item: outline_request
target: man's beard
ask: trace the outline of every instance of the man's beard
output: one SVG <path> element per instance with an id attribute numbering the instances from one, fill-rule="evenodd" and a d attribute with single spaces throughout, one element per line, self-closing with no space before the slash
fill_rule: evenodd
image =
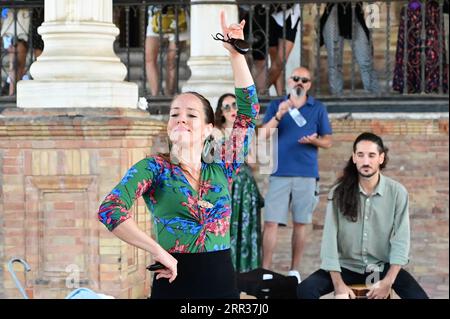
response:
<path id="1" fill-rule="evenodd" d="M 359 171 L 358 169 L 358 172 L 360 176 L 365 178 L 369 178 L 373 176 L 378 172 L 375 169 L 373 172 L 366 174 L 365 174 L 362 172 L 363 168 L 362 167 Z"/>
<path id="2" fill-rule="evenodd" d="M 376 173 L 377 172 L 373 172 L 369 174 L 364 174 L 360 172 L 359 173 L 360 176 L 365 178 L 369 178 L 375 175 Z"/>
<path id="3" fill-rule="evenodd" d="M 303 87 L 299 86 L 297 86 L 291 89 L 291 95 L 296 98 L 299 98 L 303 97 L 306 93 Z"/>

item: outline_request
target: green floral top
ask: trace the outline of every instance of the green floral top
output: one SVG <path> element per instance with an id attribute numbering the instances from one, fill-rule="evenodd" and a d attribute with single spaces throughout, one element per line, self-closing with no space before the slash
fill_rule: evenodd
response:
<path id="1" fill-rule="evenodd" d="M 231 137 L 221 151 L 220 156 L 209 163 L 202 161 L 199 191 L 195 191 L 191 186 L 179 166 L 170 163 L 159 156 L 148 157 L 140 161 L 130 168 L 121 181 L 106 197 L 99 208 L 98 219 L 111 231 L 122 222 L 131 217 L 129 211 L 136 199 L 142 195 L 147 206 L 153 215 L 155 236 L 160 245 L 169 252 L 190 253 L 224 250 L 230 248 L 230 226 L 231 206 L 230 185 L 239 168 L 248 152 L 250 141 L 255 129 L 255 120 L 259 110 L 259 106 L 255 86 L 252 86 L 235 90 L 239 111 L 236 119 Z"/>

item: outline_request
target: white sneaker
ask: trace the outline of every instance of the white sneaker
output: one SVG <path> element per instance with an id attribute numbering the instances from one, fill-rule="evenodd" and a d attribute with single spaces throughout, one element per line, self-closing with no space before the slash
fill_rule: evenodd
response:
<path id="1" fill-rule="evenodd" d="M 288 276 L 292 276 L 297 278 L 299 285 L 301 282 L 301 278 L 299 272 L 296 270 L 289 270 L 287 277 Z"/>

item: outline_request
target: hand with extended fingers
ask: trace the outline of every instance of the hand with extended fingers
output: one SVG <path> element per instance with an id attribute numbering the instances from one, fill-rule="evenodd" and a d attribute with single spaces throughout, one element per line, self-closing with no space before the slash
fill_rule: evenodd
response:
<path id="1" fill-rule="evenodd" d="M 317 133 L 313 133 L 313 134 L 306 136 L 305 136 L 298 140 L 299 143 L 304 144 L 311 144 L 315 145 L 315 141 L 316 142 L 318 138 L 318 134 Z"/>
<path id="2" fill-rule="evenodd" d="M 237 53 L 244 54 L 248 52 L 249 46 L 247 42 L 243 40 L 244 38 L 244 34 L 243 29 L 244 31 L 245 20 L 242 20 L 239 24 L 235 23 L 228 25 L 227 26 L 225 12 L 221 11 L 220 15 L 222 31 L 223 34 L 217 33 L 215 37 L 213 35 L 214 40 L 219 40 L 224 42 L 224 47 L 232 54 Z"/>

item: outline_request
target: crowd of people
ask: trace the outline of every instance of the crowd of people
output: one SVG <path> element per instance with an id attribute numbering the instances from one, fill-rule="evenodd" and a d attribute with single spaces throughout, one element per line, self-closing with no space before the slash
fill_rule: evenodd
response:
<path id="1" fill-rule="evenodd" d="M 272 257 L 276 247 L 278 226 L 287 225 L 292 212 L 291 261 L 287 275 L 296 278 L 298 299 L 316 299 L 331 292 L 338 298 L 356 298 L 351 285 L 364 284 L 376 273 L 377 279 L 368 286 L 367 298 L 380 299 L 388 298 L 392 289 L 404 299 L 427 299 L 427 293 L 404 267 L 409 264 L 410 234 L 408 191 L 402 184 L 381 173 L 388 163 L 388 149 L 381 137 L 364 131 L 355 138 L 349 160 L 329 192 L 320 253 L 321 259 L 320 269 L 302 280 L 299 270 L 306 242 L 306 231 L 319 201 L 319 150 L 331 148 L 333 131 L 325 105 L 310 94 L 314 78 L 308 68 L 301 66 L 292 71 L 286 81 L 288 92 L 284 97 L 283 62 L 287 60 L 295 43 L 301 16 L 299 3 L 283 7 L 256 5 L 252 20 L 253 28 L 248 28 L 249 8 L 241 6 L 241 22 L 228 24 L 222 11 L 220 19 L 223 34 L 235 39 L 255 38 L 251 44 L 255 70 L 249 69 L 247 57 L 236 51 L 230 43 L 224 43 L 224 48 L 228 51 L 234 76 L 235 92 L 223 94 L 214 109 L 206 98 L 197 92 L 185 92 L 174 96 L 171 102 L 167 131 L 169 152 L 149 156 L 134 164 L 100 204 L 98 219 L 118 238 L 150 253 L 159 266 L 154 272 L 151 299 L 184 298 L 239 298 L 237 274 L 260 268 L 272 270 Z M 438 36 L 443 30 L 427 29 L 426 38 L 422 39 L 419 32 L 405 32 L 404 27 L 421 30 L 423 25 L 439 25 L 440 6 L 434 1 L 421 2 L 411 1 L 401 12 L 393 87 L 398 92 L 419 93 L 423 85 L 427 93 L 438 92 L 441 82 L 444 93 L 448 90 L 448 67 L 444 48 L 440 59 Z M 328 3 L 320 19 L 320 43 L 325 45 L 327 52 L 330 94 L 341 95 L 343 91 L 343 48 L 345 40 L 352 40 L 354 54 L 360 70 L 363 87 L 368 92 L 379 95 L 380 89 L 373 61 L 370 33 L 366 24 L 361 3 L 342 2 L 338 4 Z M 151 6 L 147 10 L 148 21 L 145 44 L 146 68 L 151 95 L 174 95 L 176 91 L 175 71 L 178 46 L 189 39 L 189 11 L 187 7 Z M 30 43 L 37 58 L 45 47 L 36 30 L 43 21 L 43 15 L 33 15 L 25 9 L 16 11 L 5 8 L 2 12 L 1 38 L 9 56 L 8 95 L 15 95 L 15 83 L 26 76 L 26 57 Z M 257 92 L 263 92 L 271 85 L 275 86 L 278 98 L 270 102 L 262 120 L 263 137 L 268 139 L 277 131 L 277 150 L 273 154 L 277 166 L 270 175 L 267 193 L 263 197 L 253 174 L 256 169 L 252 144 L 256 130 L 260 106 Z M 144 199 L 154 222 L 154 237 L 140 230 L 129 211 L 136 199 Z M 421 41 L 427 41 L 425 79 L 420 78 L 418 63 L 409 64 L 405 79 L 404 56 L 414 62 L 421 58 Z M 161 79 L 158 63 L 161 39 L 167 42 L 165 85 L 160 87 Z M 165 25 L 167 14 L 177 15 L 177 26 Z"/>
<path id="2" fill-rule="evenodd" d="M 239 298 L 236 274 L 259 268 L 271 270 L 278 225 L 288 225 L 291 210 L 293 224 L 292 259 L 288 275 L 296 278 L 298 298 L 315 299 L 334 291 L 336 298 L 355 298 L 352 284 L 368 284 L 367 298 L 386 299 L 393 289 L 401 298 L 429 298 L 418 282 L 403 268 L 409 263 L 410 233 L 408 192 L 402 184 L 380 173 L 388 163 L 388 150 L 381 137 L 369 132 L 364 132 L 356 137 L 349 161 L 328 195 L 328 202 L 322 240 L 320 269 L 302 280 L 299 269 L 306 240 L 305 226 L 312 223 L 312 216 L 319 200 L 319 176 L 318 159 L 319 149 L 332 148 L 332 129 L 325 106 L 309 93 L 313 80 L 310 71 L 304 67 L 294 69 L 288 80 L 289 92 L 286 96 L 271 102 L 263 118 L 263 138 L 269 138 L 276 130 L 278 150 L 273 153 L 278 164 L 270 176 L 268 192 L 262 197 L 252 172 L 252 161 L 248 158 L 252 148 L 260 106 L 254 81 L 245 56 L 236 51 L 230 43 L 225 42 L 224 47 L 228 51 L 234 76 L 235 92 L 222 95 L 219 99 L 215 112 L 207 99 L 197 92 L 183 92 L 172 99 L 167 127 L 169 153 L 149 156 L 134 164 L 101 203 L 98 214 L 99 220 L 118 238 L 150 253 L 155 264 L 151 295 L 152 299 L 191 298 Z M 129 211 L 135 200 L 142 196 L 154 220 L 154 237 L 139 229 Z M 244 39 L 246 21 L 228 24 L 223 11 L 221 18 L 222 33 L 234 39 Z M 378 277 L 369 285 L 368 278 Z M 265 210 L 263 219 L 260 211 Z"/>
<path id="3" fill-rule="evenodd" d="M 448 93 L 448 63 L 447 59 L 448 41 L 442 21 L 440 2 L 434 0 L 426 1 L 410 0 L 408 4 L 401 8 L 398 26 L 397 44 L 392 81 L 392 91 L 402 93 Z M 273 85 L 276 96 L 282 96 L 288 86 L 288 74 L 285 68 L 296 42 L 301 41 L 301 4 L 259 4 L 255 5 L 239 4 L 239 17 L 248 21 L 245 27 L 244 33 L 251 43 L 251 53 L 248 57 L 257 89 L 260 94 L 271 94 L 269 90 Z M 364 8 L 363 2 L 327 3 L 320 15 L 320 46 L 324 45 L 327 53 L 328 92 L 339 97 L 344 94 L 344 47 L 346 40 L 351 41 L 352 55 L 359 68 L 362 85 L 365 92 L 376 95 L 382 94 L 378 77 L 382 72 L 375 67 L 373 43 Z M 190 21 L 190 9 L 188 5 L 149 5 L 146 11 L 145 54 L 146 93 L 150 96 L 172 96 L 179 91 L 177 71 L 181 51 L 189 49 Z M 43 51 L 43 42 L 36 29 L 44 22 L 43 10 L 2 8 L 1 36 L 3 41 L 3 50 L 8 53 L 9 69 L 2 85 L 2 95 L 14 95 L 17 80 L 30 78 L 27 65 L 27 54 L 31 52 L 28 64 L 38 57 Z M 448 0 L 444 0 L 442 13 L 448 18 Z M 422 24 L 425 24 L 426 38 L 422 39 Z M 425 71 L 422 75 L 421 60 L 425 65 Z M 421 52 L 425 45 L 425 55 Z"/>

